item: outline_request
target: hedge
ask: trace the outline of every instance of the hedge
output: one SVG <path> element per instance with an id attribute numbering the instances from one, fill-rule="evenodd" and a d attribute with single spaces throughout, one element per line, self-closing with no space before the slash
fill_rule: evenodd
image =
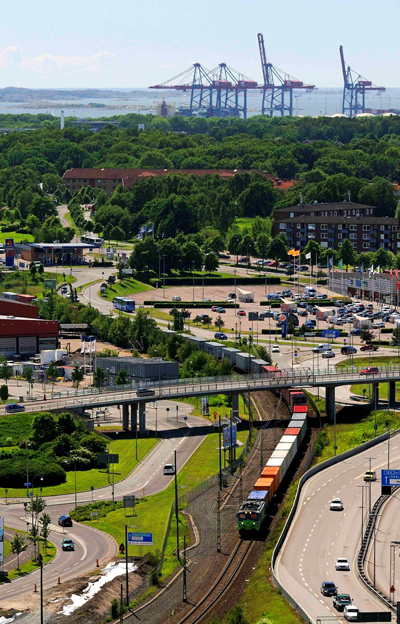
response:
<path id="1" fill-rule="evenodd" d="M 226 308 L 235 308 L 235 303 L 217 302 L 205 302 L 207 303 L 199 302 L 162 302 L 149 300 L 145 300 L 143 305 L 150 305 L 155 307 L 153 308 L 167 308 L 171 309 L 176 308 L 210 308 L 216 305 Z M 241 307 L 238 301 L 237 308 Z"/>
<path id="2" fill-rule="evenodd" d="M 262 329 L 261 333 L 264 334 L 274 334 L 278 333 L 281 334 L 281 329 L 277 328 L 278 329 L 271 329 L 270 331 L 267 329 Z M 313 335 L 320 337 L 322 337 L 322 331 L 326 331 L 321 329 L 317 329 L 313 330 L 311 328 L 305 333 L 313 333 Z M 339 330 L 339 337 L 345 337 L 349 336 L 349 333 L 342 330 Z M 302 337 L 304 334 L 299 333 L 297 329 L 293 334 L 297 337 Z M 305 336 L 305 338 L 313 338 L 310 336 Z"/>
<path id="3" fill-rule="evenodd" d="M 294 304 L 298 307 L 299 303 L 305 303 L 308 305 L 312 305 L 316 307 L 321 307 L 334 306 L 334 302 L 331 300 L 326 299 L 324 300 L 317 300 L 313 299 L 311 300 L 301 300 L 301 302 L 294 301 L 290 302 Z M 266 301 L 264 300 L 260 302 L 260 305 L 263 306 L 269 305 L 270 301 Z M 346 300 L 342 302 L 345 306 Z M 280 302 L 276 302 L 280 306 Z M 271 305 L 272 303 L 274 301 L 271 301 Z"/>
<path id="4" fill-rule="evenodd" d="M 25 459 L 18 459 L 14 461 L 6 460 L 0 461 L 0 487 L 12 487 L 14 488 L 23 487 L 26 482 L 26 463 Z M 43 461 L 32 459 L 29 465 L 29 471 L 31 478 L 35 475 L 42 475 L 45 486 L 57 485 L 66 481 L 66 474 L 63 468 L 56 463 L 43 463 Z"/>
<path id="5" fill-rule="evenodd" d="M 207 286 L 213 285 L 234 286 L 235 284 L 238 286 L 244 286 L 265 285 L 265 277 L 236 277 L 236 281 L 233 275 L 232 277 L 220 277 L 204 278 L 204 285 Z M 182 286 L 193 286 L 193 278 L 189 277 L 169 277 L 165 279 L 165 286 L 177 285 Z M 281 281 L 280 277 L 272 277 L 267 279 L 271 285 L 274 284 L 280 285 Z M 203 283 L 203 277 L 195 277 L 194 282 L 195 286 L 201 286 Z M 162 279 L 152 278 L 148 282 L 155 287 L 157 283 L 162 283 Z"/>

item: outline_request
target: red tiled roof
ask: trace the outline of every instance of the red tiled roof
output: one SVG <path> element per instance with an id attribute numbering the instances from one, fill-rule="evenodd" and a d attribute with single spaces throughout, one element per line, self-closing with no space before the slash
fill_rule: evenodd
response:
<path id="1" fill-rule="evenodd" d="M 269 173 L 262 171 L 232 170 L 204 169 L 123 169 L 112 168 L 91 169 L 72 169 L 66 170 L 63 176 L 64 179 L 111 180 L 120 180 L 125 187 L 131 187 L 134 181 L 151 177 L 162 176 L 172 174 L 181 174 L 202 176 L 209 175 L 218 175 L 223 178 L 232 178 L 238 173 L 257 173 L 270 180 L 273 181 L 275 187 L 285 190 L 294 184 L 293 180 L 286 180 L 282 181 L 278 178 Z"/>

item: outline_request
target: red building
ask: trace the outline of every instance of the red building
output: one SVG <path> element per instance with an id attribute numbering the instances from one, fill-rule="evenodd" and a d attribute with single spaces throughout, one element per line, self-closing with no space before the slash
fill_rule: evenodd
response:
<path id="1" fill-rule="evenodd" d="M 50 349 L 54 349 L 58 347 L 59 326 L 58 321 L 54 321 L 21 317 L 16 318 L 8 316 L 0 316 L 0 355 L 7 357 L 17 355 L 22 355 L 31 356 L 43 350 Z M 2 301 L 1 303 L 15 303 Z M 27 304 L 17 304 L 25 306 Z"/>
<path id="2" fill-rule="evenodd" d="M 33 319 L 38 319 L 39 315 L 39 310 L 37 306 L 22 302 L 13 300 L 0 298 L 0 316 L 8 316 L 21 317 Z"/>

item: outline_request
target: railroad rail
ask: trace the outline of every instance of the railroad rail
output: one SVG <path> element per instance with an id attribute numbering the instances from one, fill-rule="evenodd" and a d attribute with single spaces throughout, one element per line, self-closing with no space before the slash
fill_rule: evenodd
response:
<path id="1" fill-rule="evenodd" d="M 247 541 L 239 539 L 226 564 L 213 585 L 204 595 L 196 605 L 180 620 L 178 624 L 195 624 L 201 621 L 202 619 L 227 591 L 237 576 L 240 570 L 251 550 L 255 540 Z"/>

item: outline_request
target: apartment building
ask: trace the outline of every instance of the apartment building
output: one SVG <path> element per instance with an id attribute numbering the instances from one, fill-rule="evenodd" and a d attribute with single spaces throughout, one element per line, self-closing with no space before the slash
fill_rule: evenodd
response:
<path id="1" fill-rule="evenodd" d="M 400 240 L 399 219 L 390 217 L 375 217 L 375 206 L 345 202 L 336 203 L 300 205 L 276 210 L 274 214 L 274 230 L 275 236 L 281 233 L 285 234 L 290 245 L 297 249 L 303 250 L 310 239 L 316 240 L 322 247 L 338 250 L 345 239 L 349 239 L 357 253 L 370 251 L 375 252 L 380 248 L 397 253 L 400 249 Z"/>

